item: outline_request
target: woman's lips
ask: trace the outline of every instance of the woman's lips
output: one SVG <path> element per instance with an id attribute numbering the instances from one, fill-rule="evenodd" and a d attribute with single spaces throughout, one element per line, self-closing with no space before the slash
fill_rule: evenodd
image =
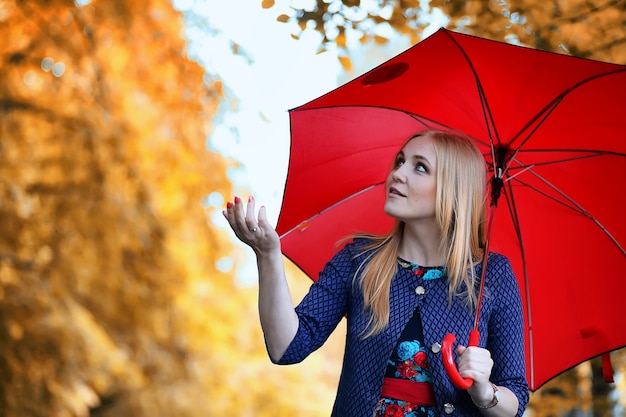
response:
<path id="1" fill-rule="evenodd" d="M 398 189 L 394 187 L 390 187 L 388 194 L 390 195 L 394 195 L 398 196 L 405 197 L 405 195 L 398 191 Z"/>

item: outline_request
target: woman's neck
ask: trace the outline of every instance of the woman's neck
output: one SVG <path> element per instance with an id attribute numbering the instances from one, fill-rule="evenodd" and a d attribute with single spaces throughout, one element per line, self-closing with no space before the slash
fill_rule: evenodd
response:
<path id="1" fill-rule="evenodd" d="M 428 225 L 411 225 L 405 224 L 402 240 L 400 244 L 399 256 L 404 259 L 418 264 L 424 266 L 440 266 L 445 264 L 445 251 L 440 247 L 441 237 L 441 232 L 438 226 Z"/>

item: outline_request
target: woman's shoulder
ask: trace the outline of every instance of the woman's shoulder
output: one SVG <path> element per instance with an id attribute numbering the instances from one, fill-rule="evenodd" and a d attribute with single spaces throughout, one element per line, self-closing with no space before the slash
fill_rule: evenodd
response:
<path id="1" fill-rule="evenodd" d="M 343 246 L 339 249 L 334 258 L 356 260 L 370 251 L 373 240 L 369 238 L 363 237 L 354 237 L 342 242 Z"/>
<path id="2" fill-rule="evenodd" d="M 503 254 L 496 252 L 489 252 L 488 262 L 494 265 L 499 266 L 504 266 L 509 265 L 510 267 L 510 262 L 507 256 Z"/>
<path id="3" fill-rule="evenodd" d="M 359 249 L 357 250 L 362 250 L 373 243 L 373 239 L 368 237 L 359 236 L 352 238 L 352 242 L 355 248 Z"/>
<path id="4" fill-rule="evenodd" d="M 487 275 L 497 274 L 504 269 L 510 269 L 511 265 L 508 258 L 504 255 L 500 253 L 494 252 L 490 252 L 487 261 Z M 482 261 L 475 264 L 475 273 L 479 275 L 481 274 L 483 262 Z"/>
<path id="5" fill-rule="evenodd" d="M 368 247 L 373 243 L 373 239 L 366 237 L 357 236 L 348 238 L 339 243 L 343 245 L 341 250 L 356 253 L 362 252 L 368 250 Z"/>
<path id="6" fill-rule="evenodd" d="M 490 252 L 489 254 L 487 268 L 487 282 L 496 283 L 500 286 L 507 287 L 511 285 L 517 285 L 517 281 L 511 264 L 508 257 L 503 254 L 495 252 Z"/>

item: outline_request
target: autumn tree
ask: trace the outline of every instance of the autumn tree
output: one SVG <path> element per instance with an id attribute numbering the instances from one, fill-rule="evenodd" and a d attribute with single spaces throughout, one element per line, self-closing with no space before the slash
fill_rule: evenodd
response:
<path id="1" fill-rule="evenodd" d="M 226 239 L 207 228 L 201 202 L 209 190 L 230 192 L 225 172 L 227 164 L 219 155 L 206 152 L 205 142 L 210 120 L 220 97 L 220 85 L 204 86 L 202 67 L 186 58 L 180 18 L 167 1 L 153 0 L 140 2 L 100 1 L 77 6 L 72 0 L 30 1 L 4 1 L 0 3 L 0 63 L 2 70 L 0 93 L 0 416 L 179 415 L 188 405 L 185 399 L 206 389 L 195 381 L 196 371 L 188 364 L 195 354 L 188 328 L 198 326 L 209 337 L 207 316 L 195 317 L 189 313 L 190 288 L 199 277 L 215 271 L 215 260 L 226 252 Z M 196 309 L 206 305 L 206 296 L 228 288 L 206 288 L 204 297 L 194 300 Z"/>
<path id="2" fill-rule="evenodd" d="M 185 57 L 180 18 L 168 2 L 158 0 L 138 3 L 115 1 L 76 6 L 73 1 L 57 1 L 3 2 L 0 23 L 1 43 L 0 122 L 0 374 L 0 414 L 7 416 L 72 416 L 99 415 L 179 415 L 186 394 L 207 389 L 193 380 L 187 359 L 194 354 L 184 328 L 195 322 L 182 303 L 191 283 L 190 272 L 204 275 L 215 270 L 215 262 L 227 240 L 208 230 L 200 201 L 211 190 L 230 190 L 225 174 L 226 161 L 204 149 L 209 117 L 215 110 L 220 94 L 220 85 L 202 86 L 203 69 Z M 191 241 L 199 232 L 207 243 Z"/>
<path id="3" fill-rule="evenodd" d="M 206 148 L 214 113 L 230 99 L 216 74 L 208 74 L 187 56 L 183 16 L 167 0 L 145 0 L 140 2 L 47 0 L 25 2 L 6 0 L 0 4 L 0 108 L 0 415 L 10 417 L 161 416 L 266 416 L 315 415 L 330 408 L 340 365 L 327 367 L 328 357 L 314 355 L 307 365 L 281 368 L 271 364 L 266 354 L 256 306 L 256 287 L 241 287 L 235 280 L 235 266 L 247 259 L 242 250 L 233 247 L 230 234 L 217 226 L 225 196 L 233 197 L 233 187 L 225 172 L 237 164 Z M 295 283 L 295 297 L 300 297 L 309 285 L 304 278 Z M 304 405 L 300 398 L 318 398 Z"/>
<path id="4" fill-rule="evenodd" d="M 388 40 L 381 28 L 390 26 L 397 33 L 408 37 L 411 44 L 421 40 L 423 30 L 435 20 L 440 22 L 443 15 L 446 28 L 477 35 L 485 38 L 522 44 L 534 48 L 616 63 L 626 63 L 626 2 L 619 0 L 550 0 L 513 0 L 508 2 L 489 0 L 429 0 L 427 7 L 420 0 L 383 0 L 372 3 L 363 3 L 359 0 L 317 0 L 302 7 L 300 2 L 291 8 L 291 12 L 277 17 L 282 22 L 295 21 L 300 28 L 291 35 L 297 39 L 304 30 L 312 28 L 322 34 L 321 51 L 331 44 L 338 46 L 345 56 L 349 58 L 348 39 L 353 38 L 365 43 L 372 41 L 383 44 Z M 274 6 L 274 0 L 262 0 L 263 7 L 269 8 Z"/>

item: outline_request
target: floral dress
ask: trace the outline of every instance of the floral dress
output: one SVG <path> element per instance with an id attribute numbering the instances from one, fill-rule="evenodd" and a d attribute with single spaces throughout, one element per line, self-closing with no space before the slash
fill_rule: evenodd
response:
<path id="1" fill-rule="evenodd" d="M 419 382 L 432 383 L 431 376 L 427 366 L 427 359 L 420 313 L 417 308 L 403 331 L 389 359 L 385 375 L 386 378 L 397 378 Z M 407 401 L 381 397 L 375 408 L 374 417 L 439 417 L 438 409 L 434 406 L 417 405 Z M 410 270 L 415 274 L 426 280 L 442 278 L 445 274 L 445 267 L 424 267 L 398 258 L 399 265 Z"/>

